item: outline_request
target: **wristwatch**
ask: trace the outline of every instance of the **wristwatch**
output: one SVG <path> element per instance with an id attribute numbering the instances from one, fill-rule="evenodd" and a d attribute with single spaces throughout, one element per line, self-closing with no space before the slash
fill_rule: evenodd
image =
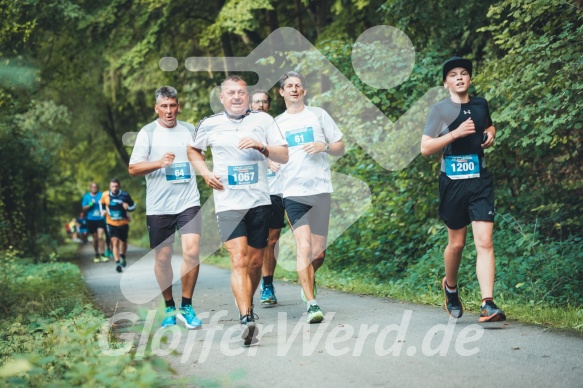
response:
<path id="1" fill-rule="evenodd" d="M 329 144 L 326 144 L 325 147 L 325 151 L 324 152 L 328 153 L 329 151 Z"/>
<path id="2" fill-rule="evenodd" d="M 262 145 L 262 149 L 261 147 L 260 153 L 264 154 L 265 150 L 266 152 L 267 146 L 264 142 Z"/>

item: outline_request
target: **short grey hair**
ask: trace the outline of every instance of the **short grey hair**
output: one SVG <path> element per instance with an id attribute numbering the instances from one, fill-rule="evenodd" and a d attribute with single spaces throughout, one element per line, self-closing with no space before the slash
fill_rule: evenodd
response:
<path id="1" fill-rule="evenodd" d="M 285 82 L 288 78 L 294 77 L 299 78 L 301 82 L 303 87 L 305 87 L 305 80 L 303 76 L 298 72 L 294 71 L 288 71 L 280 78 L 279 83 L 281 89 L 283 89 L 284 88 Z"/>
<path id="2" fill-rule="evenodd" d="M 221 84 L 221 92 L 223 89 L 223 87 L 225 83 L 230 82 L 237 82 L 235 83 L 241 82 L 245 83 L 246 86 L 247 84 L 246 82 L 241 76 L 233 74 L 224 79 Z"/>
<path id="3" fill-rule="evenodd" d="M 177 90 L 173 87 L 169 86 L 163 86 L 156 90 L 155 95 L 156 105 L 158 101 L 162 97 L 174 99 L 178 102 L 178 94 Z"/>

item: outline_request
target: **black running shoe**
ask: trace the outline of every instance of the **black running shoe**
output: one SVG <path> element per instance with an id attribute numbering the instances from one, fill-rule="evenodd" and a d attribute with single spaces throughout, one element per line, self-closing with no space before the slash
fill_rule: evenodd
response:
<path id="1" fill-rule="evenodd" d="M 241 337 L 243 340 L 245 346 L 249 346 L 253 343 L 257 342 L 256 338 L 258 333 L 258 329 L 255 323 L 255 318 L 252 310 L 247 312 L 249 313 L 241 317 L 240 320 L 242 332 Z"/>
<path id="2" fill-rule="evenodd" d="M 493 301 L 488 301 L 482 306 L 480 311 L 479 322 L 494 322 L 505 321 L 506 317 L 503 310 L 499 309 Z"/>
<path id="3" fill-rule="evenodd" d="M 463 307 L 457 292 L 453 293 L 448 292 L 445 285 L 446 281 L 446 277 L 444 277 L 442 281 L 442 286 L 444 293 L 445 299 L 444 306 L 446 310 L 450 316 L 457 319 L 462 317 L 463 313 Z"/>

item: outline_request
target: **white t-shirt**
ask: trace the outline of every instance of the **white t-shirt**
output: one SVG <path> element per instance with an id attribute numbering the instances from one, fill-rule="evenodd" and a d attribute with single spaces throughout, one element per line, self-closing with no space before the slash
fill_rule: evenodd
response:
<path id="1" fill-rule="evenodd" d="M 315 107 L 305 106 L 301 112 L 290 115 L 287 111 L 276 117 L 276 121 L 284 135 L 289 147 L 289 162 L 281 167 L 280 171 L 283 178 L 283 197 L 316 195 L 317 194 L 333 192 L 328 154 L 323 152 L 312 155 L 307 154 L 302 148 L 304 143 L 319 142 L 330 144 L 340 141 L 343 135 L 334 121 L 325 110 Z"/>
<path id="2" fill-rule="evenodd" d="M 282 165 L 279 171 L 275 172 L 268 168 L 267 175 L 269 186 L 270 195 L 277 195 L 282 196 L 283 192 L 283 178 L 281 173 L 281 169 Z"/>
<path id="3" fill-rule="evenodd" d="M 157 120 L 142 128 L 138 134 L 132 153 L 129 164 L 159 160 L 166 153 L 170 152 L 175 154 L 175 159 L 172 166 L 156 170 L 145 176 L 147 185 L 146 200 L 146 215 L 152 215 L 177 214 L 192 206 L 200 206 L 200 196 L 197 186 L 194 170 L 190 164 L 187 155 L 187 146 L 192 139 L 195 126 L 181 121 L 173 128 L 166 128 L 158 124 Z"/>
<path id="4" fill-rule="evenodd" d="M 272 117 L 264 112 L 252 111 L 241 119 L 231 119 L 223 112 L 206 118 L 199 124 L 194 139 L 190 144 L 194 148 L 204 151 L 211 147 L 213 166 L 213 173 L 219 176 L 225 190 L 214 190 L 215 209 L 217 213 L 223 211 L 249 209 L 264 205 L 270 205 L 269 188 L 267 180 L 267 158 L 257 150 L 253 149 L 238 150 L 238 145 L 242 138 L 247 137 L 268 145 L 287 145 L 277 125 Z"/>

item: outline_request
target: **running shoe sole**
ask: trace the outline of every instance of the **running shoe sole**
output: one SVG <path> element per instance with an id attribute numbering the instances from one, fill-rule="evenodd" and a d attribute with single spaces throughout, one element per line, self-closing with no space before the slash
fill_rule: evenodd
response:
<path id="1" fill-rule="evenodd" d="M 321 323 L 324 319 L 322 312 L 317 312 L 319 313 L 316 313 L 311 317 L 308 318 L 308 323 L 313 324 L 317 323 Z"/>
<path id="2" fill-rule="evenodd" d="M 506 317 L 504 313 L 502 312 L 497 312 L 489 316 L 480 316 L 479 318 L 479 322 L 496 322 L 505 321 Z"/>
<path id="3" fill-rule="evenodd" d="M 257 328 L 255 322 L 249 322 L 245 324 L 241 334 L 241 338 L 243 339 L 244 343 L 245 346 L 249 346 L 253 343 L 256 336 L 257 330 Z"/>
<path id="4" fill-rule="evenodd" d="M 188 323 L 185 317 L 180 313 L 179 313 L 175 316 L 184 323 L 187 329 L 194 330 L 201 329 L 202 327 L 202 323 L 197 325 L 193 325 Z"/>

